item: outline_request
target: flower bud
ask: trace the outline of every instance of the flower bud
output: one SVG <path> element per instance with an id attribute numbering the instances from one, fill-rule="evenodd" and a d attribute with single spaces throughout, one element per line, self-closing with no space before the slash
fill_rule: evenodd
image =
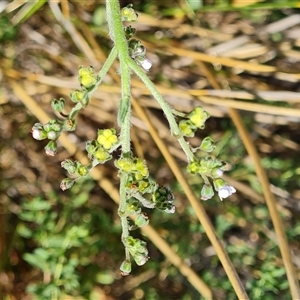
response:
<path id="1" fill-rule="evenodd" d="M 213 170 L 212 168 L 211 175 L 213 178 L 218 178 L 222 177 L 222 176 L 224 172 L 219 168 L 214 168 Z"/>
<path id="2" fill-rule="evenodd" d="M 122 21 L 133 22 L 135 22 L 137 19 L 138 15 L 132 7 L 132 4 L 127 5 L 129 6 L 123 8 L 121 12 Z"/>
<path id="3" fill-rule="evenodd" d="M 51 102 L 51 106 L 53 110 L 59 113 L 64 109 L 65 105 L 65 99 L 63 98 L 61 98 L 58 100 L 54 98 Z"/>
<path id="4" fill-rule="evenodd" d="M 131 173 L 134 167 L 134 163 L 133 163 L 132 159 L 125 157 L 121 158 L 117 160 L 115 160 L 115 166 L 121 170 L 122 171 L 126 173 Z"/>
<path id="5" fill-rule="evenodd" d="M 47 132 L 51 131 L 60 132 L 62 129 L 62 122 L 58 120 L 52 119 L 50 120 L 49 121 L 49 122 L 44 125 L 44 130 Z"/>
<path id="6" fill-rule="evenodd" d="M 47 133 L 44 129 L 42 124 L 38 123 L 35 123 L 33 127 L 32 128 L 32 135 L 34 139 L 38 140 L 42 140 L 47 138 Z"/>
<path id="7" fill-rule="evenodd" d="M 64 130 L 67 131 L 74 131 L 76 128 L 77 123 L 75 119 L 68 119 L 64 121 Z"/>
<path id="8" fill-rule="evenodd" d="M 44 149 L 45 149 L 46 154 L 49 156 L 54 156 L 57 152 L 57 145 L 56 141 L 49 141 L 47 145 L 46 145 Z"/>
<path id="9" fill-rule="evenodd" d="M 124 28 L 125 35 L 127 40 L 131 39 L 134 34 L 136 33 L 136 29 L 130 26 L 128 26 Z"/>
<path id="10" fill-rule="evenodd" d="M 138 252 L 133 255 L 132 254 L 133 258 L 138 266 L 141 266 L 145 264 L 148 260 L 149 259 L 148 252 L 146 253 L 140 253 Z"/>
<path id="11" fill-rule="evenodd" d="M 225 182 L 223 179 L 219 178 L 217 179 L 216 179 L 213 181 L 214 185 L 216 191 L 218 191 L 223 188 L 227 186 L 226 180 Z"/>
<path id="12" fill-rule="evenodd" d="M 47 138 L 50 140 L 56 140 L 59 136 L 60 133 L 55 131 L 49 131 L 47 134 Z"/>
<path id="13" fill-rule="evenodd" d="M 134 161 L 134 171 L 141 175 L 142 176 L 141 180 L 144 177 L 148 177 L 149 175 L 149 171 L 146 164 L 144 160 L 140 158 L 135 158 Z"/>
<path id="14" fill-rule="evenodd" d="M 64 191 L 72 187 L 74 183 L 74 180 L 70 178 L 66 178 L 62 180 L 60 186 L 60 188 Z"/>
<path id="15" fill-rule="evenodd" d="M 87 151 L 89 155 L 93 155 L 97 148 L 95 141 L 95 140 L 90 141 L 90 140 L 86 142 L 86 151 Z"/>
<path id="16" fill-rule="evenodd" d="M 134 198 L 130 198 L 127 203 L 126 208 L 126 213 L 130 214 L 128 215 L 140 214 L 141 212 L 140 202 L 136 199 Z"/>
<path id="17" fill-rule="evenodd" d="M 212 186 L 210 184 L 206 184 L 202 187 L 201 194 L 201 199 L 205 201 L 212 198 L 214 196 L 214 192 Z"/>
<path id="18" fill-rule="evenodd" d="M 211 169 L 217 166 L 216 164 L 217 160 L 212 158 L 211 156 L 207 156 L 203 158 L 202 158 L 200 162 L 201 166 L 207 168 L 207 169 Z"/>
<path id="19" fill-rule="evenodd" d="M 205 125 L 205 121 L 209 118 L 210 115 L 205 111 L 204 110 L 201 106 L 197 106 L 199 107 L 195 107 L 192 112 L 188 115 L 189 120 L 193 123 L 195 127 L 202 129 L 203 129 Z"/>
<path id="20" fill-rule="evenodd" d="M 149 219 L 147 215 L 144 213 L 140 213 L 142 214 L 139 214 L 135 220 L 135 225 L 138 225 L 136 226 L 141 227 L 147 225 L 149 223 Z"/>
<path id="21" fill-rule="evenodd" d="M 179 123 L 179 128 L 182 134 L 187 137 L 193 137 L 195 133 L 196 129 L 196 128 L 192 122 L 188 120 L 181 120 Z"/>
<path id="22" fill-rule="evenodd" d="M 94 157 L 101 163 L 103 163 L 112 158 L 112 157 L 107 150 L 106 150 L 101 147 L 99 147 L 93 154 Z"/>
<path id="23" fill-rule="evenodd" d="M 124 276 L 126 276 L 130 274 L 131 270 L 131 264 L 130 260 L 127 260 L 123 261 L 123 262 L 120 267 L 121 274 Z"/>
<path id="24" fill-rule="evenodd" d="M 84 96 L 85 93 L 83 91 L 79 90 L 75 90 L 70 93 L 70 97 L 73 102 L 79 102 L 83 100 Z"/>
<path id="25" fill-rule="evenodd" d="M 200 167 L 199 161 L 192 161 L 194 162 L 190 162 L 187 166 L 187 171 L 192 174 L 195 174 L 199 173 Z"/>
<path id="26" fill-rule="evenodd" d="M 79 165 L 77 168 L 76 172 L 77 170 L 77 172 L 80 176 L 84 176 L 87 175 L 88 171 L 88 168 L 82 165 Z"/>
<path id="27" fill-rule="evenodd" d="M 70 174 L 74 174 L 76 171 L 76 167 L 74 162 L 69 159 L 65 159 L 61 164 L 62 167 Z"/>
<path id="28" fill-rule="evenodd" d="M 209 137 L 205 137 L 207 138 L 204 138 L 202 142 L 201 141 L 200 149 L 206 152 L 212 152 L 215 148 L 216 147 L 213 140 Z"/>

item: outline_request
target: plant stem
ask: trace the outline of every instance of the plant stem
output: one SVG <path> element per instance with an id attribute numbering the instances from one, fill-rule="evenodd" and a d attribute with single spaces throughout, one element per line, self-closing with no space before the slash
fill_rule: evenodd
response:
<path id="1" fill-rule="evenodd" d="M 179 128 L 174 116 L 173 111 L 173 110 L 158 91 L 155 86 L 149 78 L 144 72 L 133 60 L 129 58 L 131 60 L 128 63 L 131 69 L 138 75 L 145 85 L 147 87 L 161 107 L 169 123 L 170 128 L 172 133 L 178 140 L 189 161 L 191 161 L 194 159 L 194 155 L 192 151 L 191 150 L 189 145 L 181 135 L 182 135 Z"/>
<path id="2" fill-rule="evenodd" d="M 172 133 L 175 137 L 179 137 L 181 134 L 178 126 L 176 122 L 171 108 L 158 91 L 155 86 L 152 82 L 140 67 L 131 59 L 128 62 L 128 63 L 131 69 L 138 75 L 145 85 L 147 87 L 161 107 L 166 116 L 167 119 Z"/>
<path id="3" fill-rule="evenodd" d="M 130 70 L 127 63 L 130 58 L 128 48 L 127 40 L 124 33 L 123 24 L 121 18 L 121 12 L 118 0 L 107 0 L 106 3 L 107 18 L 109 27 L 109 33 L 115 44 L 120 62 L 121 86 L 121 99 L 119 117 L 119 126 L 121 127 L 120 138 L 121 146 L 123 155 L 130 153 L 130 121 L 131 113 L 130 92 L 131 88 L 130 81 Z M 122 238 L 123 244 L 129 235 L 127 216 L 123 216 L 126 209 L 127 199 L 126 186 L 128 175 L 123 172 L 120 176 L 120 197 L 119 214 L 121 219 L 122 229 Z M 126 259 L 130 259 L 129 251 L 125 248 Z"/>
<path id="4" fill-rule="evenodd" d="M 69 115 L 69 118 L 74 119 L 77 114 L 83 107 L 83 103 L 87 103 L 91 100 L 92 95 L 99 86 L 101 83 L 104 77 L 107 73 L 111 67 L 117 56 L 118 52 L 116 47 L 113 47 L 107 59 L 101 69 L 97 75 L 97 79 L 96 83 L 92 89 L 85 93 L 84 97 L 81 102 L 77 103 L 77 104 L 72 110 Z"/>

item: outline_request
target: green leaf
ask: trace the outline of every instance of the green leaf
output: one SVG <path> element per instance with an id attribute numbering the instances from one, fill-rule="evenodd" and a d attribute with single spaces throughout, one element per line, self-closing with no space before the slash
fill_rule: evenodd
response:
<path id="1" fill-rule="evenodd" d="M 96 278 L 97 282 L 101 284 L 108 285 L 112 284 L 114 282 L 115 278 L 113 273 L 109 271 L 102 271 L 104 272 L 99 272 L 96 276 Z"/>
<path id="2" fill-rule="evenodd" d="M 47 268 L 47 260 L 49 256 L 48 252 L 45 250 L 41 248 L 39 248 L 35 250 L 33 254 L 29 253 L 25 253 L 23 257 L 24 260 L 28 262 L 32 266 L 42 270 L 46 270 Z"/>
<path id="3" fill-rule="evenodd" d="M 14 24 L 16 25 L 17 24 L 25 21 L 29 18 L 38 10 L 48 1 L 46 0 L 36 0 L 34 1 L 27 1 L 27 2 L 15 15 L 12 19 Z"/>
<path id="4" fill-rule="evenodd" d="M 196 11 L 203 7 L 203 0 L 186 0 L 187 3 L 193 11 Z"/>
<path id="5" fill-rule="evenodd" d="M 35 198 L 30 201 L 23 203 L 23 209 L 28 210 L 34 211 L 45 210 L 49 210 L 51 207 L 52 206 L 51 203 L 42 199 L 37 197 L 38 198 Z"/>
<path id="6" fill-rule="evenodd" d="M 89 198 L 89 194 L 84 192 L 84 193 L 79 194 L 72 202 L 74 208 L 77 208 L 82 206 L 86 203 Z"/>
<path id="7" fill-rule="evenodd" d="M 54 235 L 50 235 L 49 238 L 48 236 L 46 241 L 45 241 L 48 248 L 62 248 L 64 240 L 65 240 L 65 237 L 63 236 Z"/>
<path id="8" fill-rule="evenodd" d="M 18 234 L 23 237 L 26 238 L 28 238 L 32 236 L 32 230 L 27 227 L 26 225 L 21 223 L 21 224 L 18 225 L 17 230 Z"/>

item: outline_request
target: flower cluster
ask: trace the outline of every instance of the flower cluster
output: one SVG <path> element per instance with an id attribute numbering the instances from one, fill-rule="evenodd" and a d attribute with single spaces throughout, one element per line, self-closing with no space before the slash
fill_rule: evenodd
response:
<path id="1" fill-rule="evenodd" d="M 86 143 L 86 151 L 87 149 L 89 159 L 92 161 L 94 167 L 98 164 L 102 164 L 111 159 L 112 158 L 111 154 L 119 145 L 119 140 L 116 134 L 116 131 L 113 127 L 112 129 L 108 129 L 98 130 L 98 135 L 96 140 L 88 141 Z"/>
<path id="2" fill-rule="evenodd" d="M 213 189 L 208 179 L 210 177 L 213 181 L 215 190 L 217 191 L 220 199 L 222 200 L 230 195 L 235 192 L 235 189 L 227 184 L 222 178 L 223 173 L 227 168 L 227 164 L 224 162 L 214 158 L 210 156 L 206 156 L 206 157 L 199 160 L 196 159 L 188 164 L 187 171 L 192 174 L 199 174 L 205 179 L 205 184 L 202 189 L 201 194 L 201 200 L 207 200 L 212 198 L 214 194 Z"/>
<path id="3" fill-rule="evenodd" d="M 148 255 L 148 251 L 146 247 L 146 242 L 143 241 L 139 239 L 133 238 L 132 236 L 128 236 L 125 241 L 124 243 L 127 248 L 137 264 L 138 265 L 140 266 L 146 263 L 146 262 L 149 258 Z"/>
<path id="4" fill-rule="evenodd" d="M 116 130 L 112 128 L 113 129 L 106 129 L 98 130 L 98 134 L 97 139 L 90 141 L 86 141 L 86 149 L 88 153 L 88 157 L 91 162 L 89 166 L 83 166 L 80 162 L 76 161 L 74 162 L 68 159 L 64 160 L 61 165 L 70 174 L 72 178 L 66 178 L 62 180 L 60 187 L 64 190 L 71 188 L 75 181 L 80 178 L 88 174 L 92 168 L 99 164 L 103 164 L 104 163 L 112 158 L 111 154 L 119 145 L 119 140 L 116 134 Z"/>
<path id="5" fill-rule="evenodd" d="M 170 188 L 168 187 L 159 186 L 155 191 L 152 196 L 152 199 L 155 204 L 155 207 L 168 213 L 174 213 L 175 211 L 175 207 L 173 203 L 174 199 L 174 196 Z"/>
<path id="6" fill-rule="evenodd" d="M 67 159 L 61 163 L 61 166 L 73 177 L 71 178 L 67 178 L 63 179 L 60 185 L 61 189 L 64 190 L 68 189 L 72 187 L 76 180 L 88 174 L 91 168 L 89 167 L 84 166 L 78 161 L 74 161 Z"/>
<path id="7" fill-rule="evenodd" d="M 51 119 L 47 124 L 43 125 L 39 123 L 34 124 L 32 128 L 32 135 L 34 139 L 39 140 L 50 139 L 49 143 L 45 146 L 45 151 L 47 155 L 54 156 L 57 152 L 57 140 L 63 131 L 75 131 L 77 124 L 75 117 L 80 110 L 87 105 L 89 100 L 88 93 L 92 88 L 94 88 L 97 82 L 97 77 L 95 76 L 93 67 L 83 68 L 85 67 L 79 67 L 78 73 L 79 73 L 78 79 L 81 86 L 83 90 L 76 90 L 72 91 L 70 95 L 70 99 L 77 104 L 68 115 L 64 114 L 63 111 L 65 107 L 65 98 L 52 99 L 51 104 L 52 109 L 66 119 L 62 120 Z"/>
<path id="8" fill-rule="evenodd" d="M 138 65 L 142 66 L 144 70 L 148 71 L 152 67 L 152 63 L 149 59 L 145 58 L 146 52 L 146 48 L 142 45 L 140 41 L 132 38 L 136 31 L 136 30 L 129 25 L 124 28 L 125 34 L 126 39 L 127 37 L 128 43 L 129 55 Z M 126 7 L 122 9 L 122 20 L 124 21 L 131 22 L 135 22 L 137 19 L 138 15 L 132 7 L 132 5 L 131 4 Z"/>
<path id="9" fill-rule="evenodd" d="M 148 253 L 148 251 L 146 246 L 146 242 L 136 238 L 131 237 L 133 236 L 128 236 L 124 241 L 124 243 L 125 247 L 129 250 L 129 252 L 134 259 L 136 263 L 136 264 L 140 266 L 145 264 L 149 258 Z M 121 265 L 120 269 L 122 273 L 122 275 L 128 275 L 131 271 L 131 261 L 127 258 Z"/>
<path id="10" fill-rule="evenodd" d="M 118 169 L 119 168 L 120 172 L 125 172 L 127 175 L 127 181 L 126 185 L 128 198 L 132 198 L 136 199 L 141 202 L 142 205 L 149 208 L 157 208 L 164 211 L 168 213 L 173 213 L 175 210 L 175 206 L 173 205 L 174 197 L 170 189 L 166 187 L 160 187 L 156 182 L 149 178 L 149 172 L 147 167 L 145 161 L 139 158 L 126 157 L 122 157 L 114 163 Z M 144 196 L 142 196 L 146 194 L 151 194 L 151 200 Z M 135 211 L 139 216 L 140 211 Z M 133 202 L 129 202 L 131 208 Z"/>
<path id="11" fill-rule="evenodd" d="M 182 134 L 187 137 L 193 137 L 197 129 L 204 129 L 206 120 L 209 118 L 209 114 L 200 106 L 198 106 L 193 109 L 190 113 L 185 116 L 186 118 L 185 120 L 181 120 L 179 123 L 179 128 Z"/>
<path id="12" fill-rule="evenodd" d="M 134 71 L 148 87 L 157 101 L 162 107 L 171 127 L 171 131 L 175 133 L 189 160 L 187 171 L 192 174 L 199 174 L 204 180 L 204 185 L 201 191 L 201 199 L 206 200 L 211 199 L 214 195 L 214 190 L 218 192 L 219 198 L 223 200 L 235 192 L 234 188 L 230 186 L 221 178 L 226 168 L 226 163 L 211 156 L 196 155 L 195 152 L 199 150 L 207 154 L 214 151 L 215 145 L 211 137 L 205 137 L 198 148 L 192 149 L 184 138 L 194 137 L 196 130 L 204 128 L 209 115 L 201 106 L 195 107 L 190 113 L 186 114 L 170 109 L 158 92 L 153 89 L 150 79 L 136 64 L 141 66 L 146 72 L 151 68 L 152 62 L 146 58 L 146 49 L 139 40 L 132 38 L 137 31 L 130 26 L 122 26 L 120 21 L 118 26 L 109 29 L 116 31 L 111 34 L 113 40 L 118 35 L 125 34 L 120 41 L 125 41 L 127 47 L 117 47 L 118 41 L 114 41 L 116 45 L 102 68 L 96 76 L 92 66 L 78 68 L 78 79 L 81 88 L 70 92 L 70 99 L 75 104 L 69 114 L 65 113 L 65 99 L 61 98 L 52 100 L 51 105 L 54 111 L 61 116 L 64 120 L 50 120 L 45 126 L 37 122 L 32 129 L 32 134 L 35 139 L 40 140 L 48 139 L 49 141 L 45 148 L 47 155 L 55 155 L 57 151 L 57 141 L 62 131 L 73 131 L 77 128 L 76 117 L 79 111 L 88 105 L 92 95 L 117 56 L 119 55 L 122 73 L 120 72 L 123 90 L 118 115 L 118 124 L 121 128 L 120 139 L 114 128 L 106 129 L 99 129 L 95 139 L 86 142 L 86 149 L 90 162 L 86 167 L 79 162 L 68 159 L 64 160 L 61 165 L 69 173 L 70 177 L 63 179 L 60 186 L 64 190 L 71 188 L 76 180 L 89 174 L 92 169 L 99 164 L 103 164 L 112 158 L 112 154 L 118 147 L 122 148 L 120 158 L 115 160 L 115 165 L 118 169 L 121 180 L 120 191 L 121 199 L 118 213 L 122 220 L 123 233 L 122 240 L 126 250 L 126 258 L 121 266 L 121 270 L 124 275 L 129 274 L 131 270 L 130 254 L 138 265 L 143 265 L 148 259 L 148 251 L 146 247 L 146 243 L 129 235 L 129 231 L 149 224 L 148 216 L 142 211 L 142 207 L 159 209 L 167 213 L 175 213 L 174 196 L 170 188 L 158 185 L 149 175 L 149 170 L 144 160 L 133 156 L 130 150 L 130 92 L 125 90 L 124 86 L 130 86 L 130 71 Z M 135 22 L 138 16 L 131 4 L 121 10 L 122 22 Z M 174 115 L 180 116 L 181 119 L 177 125 Z M 117 15 L 108 13 L 108 18 Z M 113 20 L 109 20 L 108 25 L 113 24 Z M 106 4 L 111 9 L 110 2 Z M 131 216 L 134 221 L 130 221 Z"/>
<path id="13" fill-rule="evenodd" d="M 54 156 L 57 152 L 57 142 L 56 142 L 62 131 L 67 129 L 64 122 L 57 120 L 52 119 L 54 120 L 50 120 L 47 124 L 43 125 L 39 123 L 35 123 L 33 127 L 32 128 L 32 135 L 34 139 L 38 140 L 42 140 L 46 139 L 50 140 L 46 146 L 45 147 L 45 151 L 47 155 Z"/>
<path id="14" fill-rule="evenodd" d="M 153 187 L 153 183 L 149 179 L 149 172 L 145 161 L 140 158 L 123 156 L 119 159 L 115 161 L 115 166 L 121 171 L 119 172 L 124 172 L 128 175 L 127 184 L 128 193 L 132 194 L 139 193 L 148 193 L 152 192 Z"/>

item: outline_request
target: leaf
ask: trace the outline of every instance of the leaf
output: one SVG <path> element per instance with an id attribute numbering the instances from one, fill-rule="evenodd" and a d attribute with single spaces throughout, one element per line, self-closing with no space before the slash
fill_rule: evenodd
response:
<path id="1" fill-rule="evenodd" d="M 34 267 L 35 267 L 44 271 L 47 269 L 47 261 L 46 261 L 49 255 L 48 254 L 44 249 L 39 248 L 35 250 L 35 251 L 33 254 L 27 253 L 24 254 L 23 259 L 28 262 L 28 263 Z"/>
<path id="2" fill-rule="evenodd" d="M 84 192 L 84 193 L 79 194 L 72 202 L 74 208 L 77 208 L 82 206 L 86 203 L 89 198 L 89 194 Z"/>
<path id="3" fill-rule="evenodd" d="M 44 0 L 36 0 L 34 1 L 29 1 L 16 13 L 12 19 L 12 22 L 14 25 L 18 25 L 17 24 L 25 21 L 29 18 L 38 10 L 48 1 Z"/>
<path id="4" fill-rule="evenodd" d="M 124 122 L 126 116 L 130 107 L 130 99 L 126 98 L 120 100 L 120 105 L 119 107 L 117 121 L 118 119 L 118 125 L 121 127 Z"/>
<path id="5" fill-rule="evenodd" d="M 43 210 L 48 210 L 51 208 L 52 204 L 49 202 L 42 199 L 43 198 L 36 197 L 30 201 L 23 203 L 22 207 L 26 210 L 36 211 Z"/>
<path id="6" fill-rule="evenodd" d="M 193 11 L 196 11 L 203 7 L 203 0 L 186 0 L 187 3 Z"/>
<path id="7" fill-rule="evenodd" d="M 102 271 L 104 272 L 99 272 L 96 276 L 96 278 L 97 282 L 101 284 L 108 285 L 112 284 L 114 282 L 115 278 L 113 273 L 109 271 Z"/>
<path id="8" fill-rule="evenodd" d="M 21 224 L 18 225 L 17 230 L 18 234 L 23 237 L 26 238 L 28 238 L 32 236 L 32 230 L 27 227 L 26 225 L 21 223 Z"/>

